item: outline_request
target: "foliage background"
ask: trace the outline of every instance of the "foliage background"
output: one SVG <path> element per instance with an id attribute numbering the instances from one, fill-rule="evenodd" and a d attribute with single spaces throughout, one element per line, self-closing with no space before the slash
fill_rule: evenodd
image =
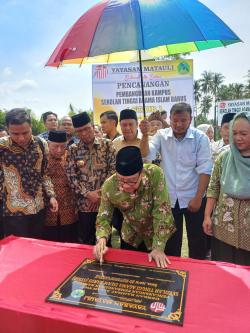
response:
<path id="1" fill-rule="evenodd" d="M 245 82 L 224 84 L 225 78 L 222 73 L 216 73 L 205 70 L 201 75 L 200 79 L 194 81 L 194 89 L 195 111 L 194 109 L 195 127 L 202 123 L 210 123 L 214 125 L 215 129 L 217 129 L 216 111 L 216 103 L 221 100 L 229 100 L 250 98 L 250 68 L 245 77 Z M 36 135 L 46 130 L 41 119 L 37 119 L 34 113 L 31 109 L 27 108 L 27 111 L 30 113 L 32 121 L 32 126 L 33 134 Z M 84 111 L 87 111 L 93 121 L 93 110 L 89 109 L 85 110 L 75 107 L 70 103 L 67 114 L 71 116 Z M 5 113 L 9 110 L 0 109 L 0 126 L 5 126 Z M 211 119 L 211 113 L 212 112 L 213 116 Z"/>

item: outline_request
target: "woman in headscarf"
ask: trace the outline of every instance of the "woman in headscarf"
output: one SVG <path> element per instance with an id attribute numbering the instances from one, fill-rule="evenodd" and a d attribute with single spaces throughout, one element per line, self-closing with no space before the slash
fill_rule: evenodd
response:
<path id="1" fill-rule="evenodd" d="M 210 124 L 201 124 L 197 126 L 197 129 L 201 130 L 203 133 L 207 135 L 211 143 L 214 142 L 214 130 L 212 125 Z"/>
<path id="2" fill-rule="evenodd" d="M 230 125 L 230 148 L 219 155 L 215 162 L 207 193 L 207 201 L 203 226 L 205 232 L 209 235 L 213 235 L 212 242 L 212 260 L 225 261 L 243 265 L 250 265 L 250 112 L 241 112 L 235 116 Z M 214 216 L 211 217 L 212 211 Z"/>
<path id="3" fill-rule="evenodd" d="M 212 125 L 210 124 L 201 124 L 197 126 L 197 129 L 201 130 L 202 132 L 208 136 L 210 142 L 210 146 L 212 157 L 213 162 L 214 162 L 217 156 L 214 145 L 215 144 L 214 137 L 214 129 Z"/>

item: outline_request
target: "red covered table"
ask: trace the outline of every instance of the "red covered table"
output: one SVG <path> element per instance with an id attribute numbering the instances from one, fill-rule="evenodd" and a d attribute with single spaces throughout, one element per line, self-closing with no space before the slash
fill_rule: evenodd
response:
<path id="1" fill-rule="evenodd" d="M 92 247 L 73 244 L 62 244 L 32 239 L 18 238 L 12 236 L 0 241 L 0 333 L 52 333 L 56 332 L 80 333 L 84 332 L 91 333 L 95 332 L 158 333 L 164 332 L 203 333 L 233 333 L 250 333 L 250 267 L 246 267 L 220 263 L 179 258 L 171 258 L 172 263 L 170 267 L 189 271 L 189 282 L 187 296 L 184 323 L 183 327 L 179 326 L 105 312 L 50 303 L 45 303 L 46 296 L 56 287 L 86 258 L 92 258 Z M 129 251 L 110 249 L 106 257 L 107 260 L 146 265 L 150 265 L 147 260 L 147 255 L 143 253 L 137 253 Z"/>

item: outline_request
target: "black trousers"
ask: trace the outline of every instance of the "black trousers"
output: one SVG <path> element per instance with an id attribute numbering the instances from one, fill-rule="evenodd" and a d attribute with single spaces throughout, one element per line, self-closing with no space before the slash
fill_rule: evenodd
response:
<path id="1" fill-rule="evenodd" d="M 122 240 L 121 241 L 121 249 L 128 250 L 130 250 L 140 252 L 149 252 L 146 247 L 144 242 L 141 243 L 138 247 L 139 248 L 134 247 L 131 245 L 127 243 Z"/>
<path id="2" fill-rule="evenodd" d="M 116 228 L 117 232 L 118 231 L 120 236 L 121 236 L 121 232 L 123 221 L 123 215 L 119 209 L 118 208 L 114 208 L 114 210 L 112 220 L 112 226 Z"/>
<path id="3" fill-rule="evenodd" d="M 77 242 L 77 223 L 72 223 L 74 224 L 66 225 L 46 226 L 45 225 L 44 230 L 43 239 L 51 241 L 62 242 L 66 242 L 73 243 Z"/>
<path id="4" fill-rule="evenodd" d="M 168 241 L 165 248 L 165 253 L 168 255 L 176 256 L 180 257 L 181 255 L 182 240 L 183 232 L 183 215 L 185 218 L 186 226 L 188 242 L 189 252 L 189 257 L 196 259 L 205 259 L 206 255 L 206 235 L 203 230 L 202 226 L 204 218 L 204 213 L 206 202 L 206 198 L 203 198 L 201 206 L 198 212 L 193 213 L 186 208 L 181 209 L 179 206 L 179 202 L 177 201 L 174 208 L 172 208 L 173 218 L 174 216 L 175 225 L 177 230 Z"/>
<path id="5" fill-rule="evenodd" d="M 223 261 L 236 264 L 250 266 L 250 251 L 247 251 L 242 249 L 238 249 L 233 246 L 232 246 L 221 241 L 214 237 L 212 237 L 211 244 L 211 254 L 212 260 L 219 261 Z"/>
<path id="6" fill-rule="evenodd" d="M 77 230 L 78 240 L 81 244 L 95 245 L 96 241 L 96 222 L 97 212 L 79 212 L 79 219 L 78 226 Z"/>
<path id="7" fill-rule="evenodd" d="M 4 216 L 3 221 L 4 234 L 5 236 L 12 235 L 23 237 L 36 238 L 42 238 L 44 225 L 45 211 L 43 210 L 42 209 L 39 213 L 30 215 L 18 216 Z"/>

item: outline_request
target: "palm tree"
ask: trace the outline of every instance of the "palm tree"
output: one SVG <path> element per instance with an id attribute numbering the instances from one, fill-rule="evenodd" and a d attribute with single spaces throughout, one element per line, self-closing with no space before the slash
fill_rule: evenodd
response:
<path id="1" fill-rule="evenodd" d="M 202 95 L 201 88 L 200 80 L 195 80 L 194 83 L 194 96 L 195 104 L 198 104 L 200 100 Z"/>
<path id="2" fill-rule="evenodd" d="M 247 83 L 245 87 L 244 96 L 246 98 L 250 98 L 250 68 L 248 71 L 248 74 L 246 75 L 247 79 Z"/>
<path id="3" fill-rule="evenodd" d="M 229 100 L 233 98 L 231 98 L 232 94 L 232 93 L 229 87 L 229 85 L 221 85 L 218 89 L 217 94 L 218 100 L 222 101 L 223 100 Z"/>
<path id="4" fill-rule="evenodd" d="M 200 81 L 202 93 L 206 95 L 210 93 L 211 91 L 211 86 L 213 78 L 213 72 L 209 71 L 205 71 L 201 74 L 201 78 Z"/>
<path id="5" fill-rule="evenodd" d="M 233 84 L 233 87 L 234 99 L 240 99 L 244 98 L 244 85 L 240 83 L 237 83 Z"/>
<path id="6" fill-rule="evenodd" d="M 211 96 L 207 95 L 206 95 L 202 98 L 201 103 L 201 108 L 200 106 L 201 111 L 201 114 L 204 115 L 205 118 L 207 118 L 209 113 L 212 106 L 212 102 L 213 100 Z"/>
<path id="7" fill-rule="evenodd" d="M 245 98 L 245 88 L 244 84 L 238 83 L 231 83 L 228 85 L 221 85 L 218 90 L 217 92 L 217 96 L 218 100 L 227 100 L 240 99 Z"/>
<path id="8" fill-rule="evenodd" d="M 221 73 L 214 73 L 212 77 L 211 86 L 211 92 L 213 96 L 214 100 L 214 126 L 216 126 L 217 122 L 217 110 L 218 94 L 218 90 L 219 88 L 222 84 L 225 78 Z"/>
<path id="9" fill-rule="evenodd" d="M 195 109 L 195 112 L 194 123 L 196 127 L 195 121 L 196 122 L 198 106 L 198 102 L 199 103 L 202 96 L 201 88 L 200 84 L 200 80 L 195 80 L 194 83 L 194 88 L 193 86 L 194 92 Z"/>

